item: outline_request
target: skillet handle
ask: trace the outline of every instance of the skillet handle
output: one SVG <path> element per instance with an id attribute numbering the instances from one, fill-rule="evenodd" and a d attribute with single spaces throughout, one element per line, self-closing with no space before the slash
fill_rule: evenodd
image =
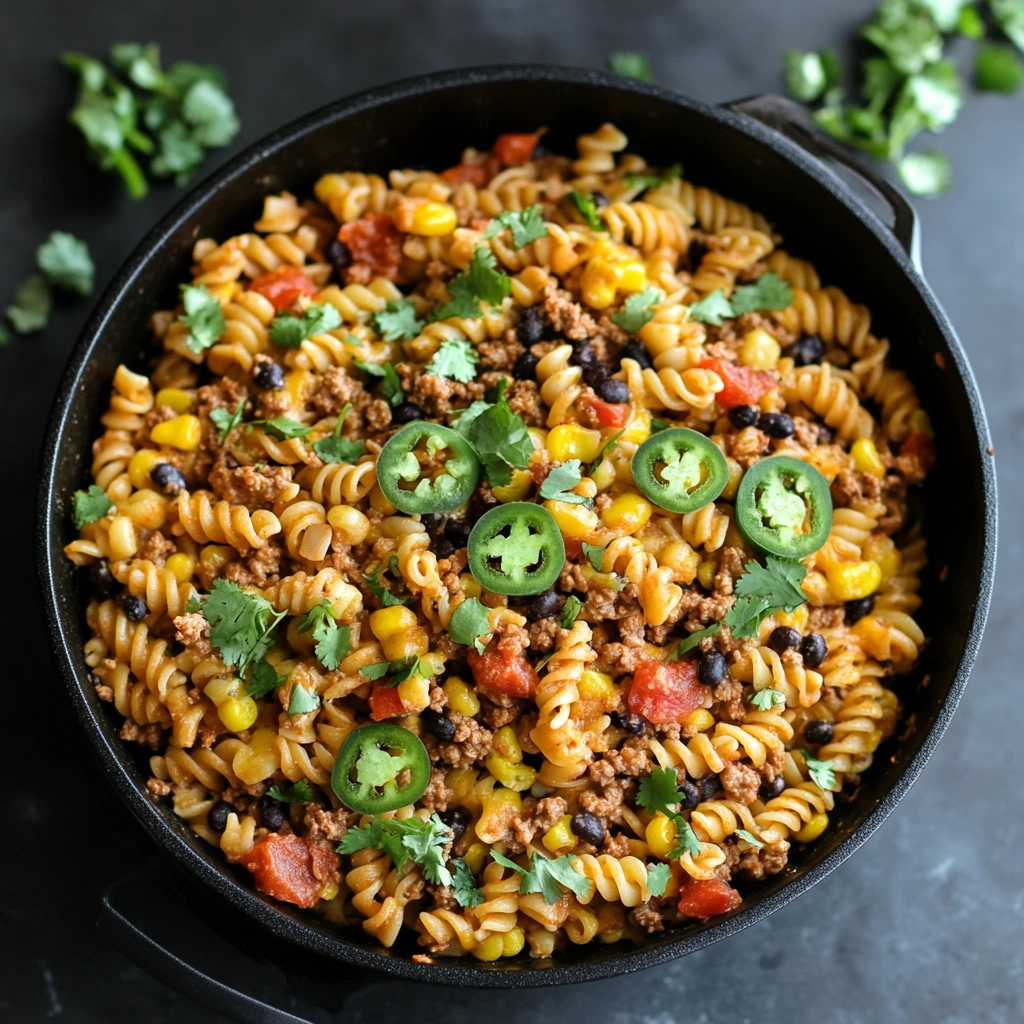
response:
<path id="1" fill-rule="evenodd" d="M 326 1024 L 337 1019 L 336 1012 L 361 985 L 343 979 L 329 987 L 331 1011 L 297 997 L 283 972 L 274 965 L 252 958 L 225 940 L 164 887 L 154 871 L 142 868 L 112 883 L 103 894 L 97 929 L 118 951 L 152 976 L 207 1007 L 246 1024 Z"/>
<path id="2" fill-rule="evenodd" d="M 755 119 L 784 135 L 815 157 L 838 164 L 877 201 L 886 207 L 892 219 L 890 230 L 909 256 L 917 269 L 921 270 L 919 222 L 916 213 L 901 193 L 881 175 L 854 157 L 848 150 L 819 128 L 802 104 L 772 93 L 738 100 L 727 104 L 730 109 Z"/>

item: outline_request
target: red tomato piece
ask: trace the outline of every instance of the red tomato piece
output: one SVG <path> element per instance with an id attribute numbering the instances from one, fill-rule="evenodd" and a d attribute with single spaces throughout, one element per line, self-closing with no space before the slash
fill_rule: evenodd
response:
<path id="1" fill-rule="evenodd" d="M 742 405 L 756 404 L 760 398 L 775 387 L 776 381 L 769 374 L 717 358 L 707 358 L 700 361 L 700 367 L 711 370 L 721 377 L 724 387 L 715 397 L 718 403 L 726 410 Z"/>
<path id="2" fill-rule="evenodd" d="M 321 883 L 326 882 L 333 872 L 340 867 L 340 858 L 325 841 L 311 842 L 307 840 L 310 850 L 312 871 L 314 875 Z"/>
<path id="3" fill-rule="evenodd" d="M 493 154 L 503 165 L 508 166 L 523 164 L 531 159 L 539 137 L 539 133 L 507 133 L 499 136 L 496 140 L 492 149 Z"/>
<path id="4" fill-rule="evenodd" d="M 588 399 L 588 403 L 593 409 L 601 426 L 608 427 L 623 427 L 628 422 L 630 407 L 628 403 L 607 403 L 595 397 Z"/>
<path id="5" fill-rule="evenodd" d="M 936 452 L 933 438 L 921 431 L 915 431 L 910 434 L 903 443 L 900 450 L 900 455 L 910 455 L 916 457 L 925 471 L 929 470 L 936 461 Z"/>
<path id="6" fill-rule="evenodd" d="M 404 705 L 396 687 L 379 686 L 370 695 L 369 702 L 373 721 L 380 721 L 406 713 Z"/>
<path id="7" fill-rule="evenodd" d="M 463 163 L 447 169 L 441 172 L 441 177 L 453 184 L 470 183 L 477 187 L 483 187 L 489 179 L 487 164 L 471 164 Z"/>
<path id="8" fill-rule="evenodd" d="M 536 672 L 524 656 L 500 649 L 492 645 L 481 654 L 474 651 L 469 651 L 468 660 L 477 686 L 485 692 L 497 695 L 504 695 L 520 698 L 533 696 L 536 690 L 538 679 Z"/>
<path id="9" fill-rule="evenodd" d="M 582 544 L 583 542 L 581 538 L 569 537 L 563 537 L 563 541 L 567 559 L 572 561 L 576 561 L 582 557 L 583 551 Z"/>
<path id="10" fill-rule="evenodd" d="M 401 233 L 387 213 L 368 213 L 358 220 L 343 225 L 338 232 L 338 238 L 348 246 L 354 262 L 368 265 L 375 274 L 393 279 L 397 274 L 402 259 L 401 246 Z"/>
<path id="11" fill-rule="evenodd" d="M 277 899 L 291 903 L 303 908 L 311 908 L 316 904 L 323 884 L 315 872 L 313 855 L 306 840 L 294 834 L 272 833 L 264 840 L 253 847 L 242 859 L 242 865 L 253 874 L 257 889 Z"/>
<path id="12" fill-rule="evenodd" d="M 678 908 L 681 913 L 691 917 L 708 918 L 724 913 L 737 907 L 742 901 L 740 894 L 724 882 L 716 878 L 702 880 L 685 875 L 680 885 L 680 893 Z"/>
<path id="13" fill-rule="evenodd" d="M 278 311 L 287 307 L 300 295 L 312 296 L 318 291 L 317 287 L 301 269 L 291 266 L 282 266 L 274 270 L 260 275 L 251 282 L 250 289 L 264 296 Z"/>
<path id="14" fill-rule="evenodd" d="M 680 723 L 693 711 L 703 706 L 707 690 L 697 679 L 697 666 L 695 662 L 687 660 L 670 663 L 652 660 L 642 660 L 637 663 L 627 700 L 630 712 L 641 715 L 656 724 Z"/>

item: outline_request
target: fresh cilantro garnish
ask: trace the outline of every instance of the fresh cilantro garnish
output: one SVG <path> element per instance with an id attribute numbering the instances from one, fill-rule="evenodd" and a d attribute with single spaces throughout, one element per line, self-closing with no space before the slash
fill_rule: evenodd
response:
<path id="1" fill-rule="evenodd" d="M 584 553 L 587 557 L 595 571 L 599 572 L 603 572 L 603 565 L 606 549 L 607 548 L 585 542 L 583 542 L 582 547 Z"/>
<path id="2" fill-rule="evenodd" d="M 797 559 L 783 559 L 768 554 L 765 567 L 752 560 L 744 565 L 745 573 L 736 582 L 734 590 L 737 600 L 722 621 L 731 628 L 733 637 L 740 639 L 756 635 L 762 621 L 770 614 L 777 610 L 793 611 L 808 599 L 801 586 L 807 571 L 805 566 Z"/>
<path id="3" fill-rule="evenodd" d="M 424 322 L 417 317 L 415 304 L 409 299 L 389 301 L 384 309 L 375 314 L 374 321 L 384 340 L 389 342 L 414 338 L 424 329 Z"/>
<path id="4" fill-rule="evenodd" d="M 380 364 L 368 362 L 361 360 L 353 360 L 354 365 L 360 370 L 371 376 L 382 378 L 381 389 L 381 396 L 394 407 L 399 405 L 406 400 L 399 376 L 393 364 L 389 363 Z"/>
<path id="5" fill-rule="evenodd" d="M 661 174 L 643 173 L 626 173 L 625 178 L 626 184 L 631 187 L 639 187 L 644 190 L 657 188 L 669 182 L 682 176 L 682 167 L 680 163 L 675 163 Z"/>
<path id="6" fill-rule="evenodd" d="M 233 414 L 223 407 L 219 407 L 211 410 L 209 415 L 211 421 L 218 430 L 218 438 L 219 444 L 223 445 L 231 431 L 241 423 L 245 405 L 244 398 L 238 404 Z"/>
<path id="7" fill-rule="evenodd" d="M 975 62 L 975 84 L 981 90 L 1014 94 L 1024 79 L 1024 66 L 1011 48 L 1003 44 L 988 43 L 980 48 Z"/>
<path id="8" fill-rule="evenodd" d="M 549 234 L 543 218 L 543 208 L 538 204 L 521 211 L 504 210 L 492 219 L 483 237 L 487 239 L 493 238 L 505 228 L 510 228 L 514 247 L 518 249 Z"/>
<path id="9" fill-rule="evenodd" d="M 567 598 L 560 615 L 559 620 L 561 626 L 566 629 L 569 629 L 575 621 L 583 607 L 584 602 L 579 599 L 574 593 Z"/>
<path id="10" fill-rule="evenodd" d="M 806 103 L 813 102 L 821 98 L 828 89 L 838 85 L 842 77 L 842 69 L 838 56 L 834 50 L 827 49 L 811 52 L 802 52 L 795 50 L 787 50 L 784 55 L 787 90 L 796 99 Z"/>
<path id="11" fill-rule="evenodd" d="M 455 643 L 474 647 L 478 653 L 483 653 L 485 646 L 482 638 L 491 632 L 489 621 L 489 609 L 474 597 L 469 597 L 458 606 L 450 617 L 448 625 L 449 635 Z"/>
<path id="12" fill-rule="evenodd" d="M 317 642 L 315 650 L 318 661 L 329 671 L 335 670 L 343 659 L 351 652 L 351 632 L 349 626 L 339 626 L 334 617 L 330 602 L 323 599 L 298 621 L 299 632 L 311 634 Z"/>
<path id="13" fill-rule="evenodd" d="M 721 627 L 721 623 L 714 623 L 710 626 L 681 639 L 671 653 L 665 660 L 669 662 L 677 661 L 686 653 L 697 646 L 703 639 L 715 635 Z"/>
<path id="14" fill-rule="evenodd" d="M 491 856 L 496 862 L 522 875 L 519 892 L 523 894 L 540 892 L 545 903 L 552 905 L 558 902 L 563 895 L 562 884 L 578 896 L 583 897 L 590 893 L 593 886 L 592 881 L 574 868 L 574 858 L 570 855 L 565 855 L 555 858 L 549 858 L 536 852 L 531 857 L 528 868 L 524 869 L 492 847 Z"/>
<path id="15" fill-rule="evenodd" d="M 388 662 L 365 666 L 359 669 L 359 673 L 370 680 L 383 680 L 383 686 L 395 686 L 417 676 L 427 678 L 438 672 L 433 661 L 411 655 L 392 662 Z"/>
<path id="16" fill-rule="evenodd" d="M 17 334 L 28 334 L 42 330 L 48 322 L 52 307 L 53 298 L 51 288 L 44 274 L 40 273 L 32 273 L 20 284 L 10 305 L 6 308 L 5 313 Z"/>
<path id="17" fill-rule="evenodd" d="M 604 460 L 617 446 L 618 441 L 625 431 L 624 429 L 618 431 L 607 440 L 602 447 L 597 456 L 591 464 L 588 471 L 588 475 L 593 476 L 594 471 L 601 465 Z"/>
<path id="18" fill-rule="evenodd" d="M 342 323 L 341 317 L 336 308 L 328 302 L 311 306 L 298 316 L 285 312 L 278 313 L 269 329 L 269 337 L 273 343 L 285 347 L 298 348 L 302 342 L 315 335 L 327 333 L 340 327 Z"/>
<path id="19" fill-rule="evenodd" d="M 280 789 L 276 784 L 269 788 L 266 795 L 271 799 L 284 803 L 303 803 L 310 802 L 314 795 L 309 780 L 302 779 L 284 790 Z"/>
<path id="20" fill-rule="evenodd" d="M 287 712 L 290 717 L 315 711 L 320 705 L 320 696 L 310 692 L 300 685 L 296 684 L 292 689 Z"/>
<path id="21" fill-rule="evenodd" d="M 250 664 L 249 673 L 249 681 L 246 686 L 246 694 L 254 699 L 258 699 L 267 695 L 287 682 L 288 676 L 280 676 L 274 667 L 265 658 Z"/>
<path id="22" fill-rule="evenodd" d="M 475 877 L 467 864 L 460 858 L 456 858 L 451 861 L 453 881 L 452 886 L 453 895 L 457 902 L 464 908 L 468 909 L 476 906 L 483 902 L 484 897 L 482 892 L 477 885 Z"/>
<path id="23" fill-rule="evenodd" d="M 655 434 L 670 428 L 673 425 L 669 422 L 658 418 L 652 417 L 651 422 L 651 433 Z"/>
<path id="24" fill-rule="evenodd" d="M 582 481 L 581 464 L 580 459 L 572 459 L 553 469 L 541 484 L 539 492 L 541 499 L 551 499 L 573 504 L 590 504 L 592 500 L 571 491 Z"/>
<path id="25" fill-rule="evenodd" d="M 573 189 L 570 194 L 580 212 L 584 217 L 590 229 L 597 232 L 607 232 L 608 228 L 598 211 L 598 208 L 593 198 Z"/>
<path id="26" fill-rule="evenodd" d="M 426 372 L 441 378 L 450 379 L 467 384 L 475 378 L 479 357 L 474 347 L 464 338 L 452 338 L 444 340 L 426 368 Z"/>
<path id="27" fill-rule="evenodd" d="M 326 463 L 338 463 L 342 462 L 353 463 L 366 452 L 365 442 L 361 440 L 350 440 L 340 437 L 341 431 L 348 413 L 351 409 L 351 403 L 347 403 L 338 413 L 335 426 L 331 435 L 316 442 L 312 446 L 315 453 Z"/>
<path id="28" fill-rule="evenodd" d="M 511 284 L 509 276 L 497 269 L 497 262 L 493 252 L 488 247 L 478 246 L 465 272 L 474 295 L 493 306 L 500 304 L 510 293 Z"/>
<path id="29" fill-rule="evenodd" d="M 51 284 L 82 297 L 88 297 L 93 289 L 94 265 L 86 243 L 66 232 L 54 231 L 36 251 L 36 264 Z"/>
<path id="30" fill-rule="evenodd" d="M 822 790 L 833 790 L 837 784 L 834 771 L 834 762 L 830 760 L 822 760 L 815 758 L 805 749 L 801 749 L 801 753 L 807 766 L 811 781 Z"/>
<path id="31" fill-rule="evenodd" d="M 379 599 L 384 607 L 399 605 L 411 605 L 411 599 L 405 599 L 397 597 L 387 588 L 383 584 L 381 580 L 382 574 L 385 570 L 384 565 L 380 564 L 369 574 L 362 576 L 368 588 L 373 595 Z"/>
<path id="32" fill-rule="evenodd" d="M 201 612 L 210 624 L 210 643 L 217 648 L 225 664 L 237 667 L 239 675 L 243 675 L 250 664 L 261 660 L 272 645 L 272 631 L 287 612 L 276 613 L 271 603 L 260 595 L 243 591 L 239 585 L 222 578 L 214 582 L 211 592 L 202 601 Z"/>
<path id="33" fill-rule="evenodd" d="M 520 417 L 513 412 L 504 394 L 507 381 L 504 377 L 499 382 L 495 402 L 477 401 L 459 414 L 451 426 L 473 444 L 492 486 L 507 486 L 512 480 L 512 469 L 526 469 L 535 448 L 526 426 Z"/>
<path id="34" fill-rule="evenodd" d="M 205 285 L 185 285 L 181 287 L 185 312 L 177 318 L 190 329 L 186 341 L 187 347 L 194 353 L 199 354 L 216 343 L 226 330 L 226 322 L 220 302 L 210 294 Z"/>
<path id="35" fill-rule="evenodd" d="M 278 440 L 284 440 L 304 437 L 310 433 L 313 428 L 287 417 L 282 416 L 267 420 L 261 419 L 250 421 L 246 426 L 251 429 L 257 426 L 262 426 L 266 434 Z"/>
<path id="36" fill-rule="evenodd" d="M 657 305 L 664 296 L 657 288 L 649 287 L 640 292 L 630 295 L 626 300 L 622 308 L 611 315 L 609 320 L 629 333 L 635 333 L 647 323 L 653 319 L 654 313 L 651 307 Z"/>
<path id="37" fill-rule="evenodd" d="M 897 168 L 909 191 L 915 195 L 934 196 L 946 191 L 950 186 L 952 178 L 952 167 L 946 155 L 936 149 L 922 153 L 912 153 L 905 156 L 899 161 Z"/>
<path id="38" fill-rule="evenodd" d="M 766 688 L 753 693 L 748 697 L 748 701 L 760 711 L 767 711 L 785 703 L 785 697 L 783 693 L 773 688 Z"/>
<path id="39" fill-rule="evenodd" d="M 609 69 L 616 74 L 647 82 L 653 81 L 653 74 L 647 56 L 641 52 L 616 52 L 610 54 L 608 58 Z"/>
<path id="40" fill-rule="evenodd" d="M 735 835 L 755 848 L 764 848 L 764 842 L 747 830 L 743 829 L 736 829 L 734 832 Z"/>
<path id="41" fill-rule="evenodd" d="M 465 319 L 481 318 L 483 313 L 467 276 L 462 272 L 449 283 L 449 301 L 431 311 L 430 320 L 435 321 L 452 318 Z"/>
<path id="42" fill-rule="evenodd" d="M 733 308 L 720 289 L 715 289 L 708 295 L 690 307 L 688 316 L 690 320 L 707 323 L 719 327 L 725 319 L 733 316 Z"/>
<path id="43" fill-rule="evenodd" d="M 647 887 L 652 896 L 659 897 L 663 895 L 671 875 L 671 870 L 669 865 L 665 863 L 656 863 L 647 865 Z"/>
<path id="44" fill-rule="evenodd" d="M 114 507 L 114 503 L 109 499 L 104 491 L 98 485 L 93 484 L 85 491 L 75 491 L 73 498 L 73 509 L 72 516 L 75 527 L 79 528 L 98 520 L 108 513 Z"/>
<path id="45" fill-rule="evenodd" d="M 758 310 L 779 310 L 787 308 L 792 302 L 793 294 L 789 284 L 772 271 L 767 271 L 751 285 L 743 285 L 735 289 L 731 298 L 732 316 L 738 316 Z"/>
<path id="46" fill-rule="evenodd" d="M 675 769 L 658 767 L 653 769 L 651 775 L 641 781 L 636 797 L 636 803 L 650 812 L 661 811 L 675 826 L 678 844 L 668 855 L 668 859 L 675 859 L 687 851 L 696 856 L 700 853 L 700 843 L 690 825 L 678 812 L 678 807 L 684 798 L 678 787 L 678 778 Z"/>
<path id="47" fill-rule="evenodd" d="M 451 840 L 451 831 L 434 812 L 427 821 L 414 816 L 401 820 L 376 817 L 366 824 L 349 830 L 341 839 L 336 851 L 342 854 L 351 854 L 364 849 L 378 849 L 389 855 L 399 873 L 410 860 L 422 866 L 424 878 L 429 882 L 451 888 L 456 884 L 444 861 L 444 850 Z"/>

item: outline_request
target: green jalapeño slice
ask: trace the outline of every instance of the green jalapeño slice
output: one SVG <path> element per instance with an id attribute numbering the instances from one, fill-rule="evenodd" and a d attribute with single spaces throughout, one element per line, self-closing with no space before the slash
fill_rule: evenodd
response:
<path id="1" fill-rule="evenodd" d="M 468 541 L 468 558 L 470 571 L 484 589 L 500 594 L 518 596 L 538 594 L 550 588 L 558 578 L 565 563 L 565 547 L 559 528 L 550 513 L 541 506 L 525 502 L 515 502 L 493 508 L 480 518 L 473 528 Z"/>
<path id="2" fill-rule="evenodd" d="M 739 486 L 736 498 L 736 523 L 743 537 L 762 552 L 782 557 L 803 558 L 819 549 L 828 538 L 832 519 L 832 504 L 828 482 L 816 468 L 786 455 L 762 459 L 747 470 Z"/>
<path id="3" fill-rule="evenodd" d="M 387 441 L 379 455 L 377 469 L 377 480 L 385 496 L 396 508 L 408 514 L 440 513 L 456 510 L 470 498 L 480 479 L 481 467 L 472 445 L 457 432 L 444 426 L 426 421 L 416 421 L 407 425 Z"/>
<path id="4" fill-rule="evenodd" d="M 724 456 L 717 446 L 701 433 L 687 428 L 670 428 L 653 435 L 638 448 L 631 462 L 632 475 L 638 488 L 659 507 L 678 513 L 692 512 L 715 500 L 723 491 L 729 478 L 729 468 Z"/>
<path id="5" fill-rule="evenodd" d="M 332 788 L 340 801 L 351 810 L 367 814 L 379 814 L 412 804 L 422 796 L 428 785 L 431 767 L 428 753 L 419 737 L 397 725 L 377 722 L 355 729 L 345 740 L 336 758 L 331 779 Z"/>

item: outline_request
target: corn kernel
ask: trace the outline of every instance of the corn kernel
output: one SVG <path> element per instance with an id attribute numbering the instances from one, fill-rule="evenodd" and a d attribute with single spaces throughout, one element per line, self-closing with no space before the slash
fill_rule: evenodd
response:
<path id="1" fill-rule="evenodd" d="M 882 571 L 878 563 L 871 561 L 861 561 L 863 562 L 837 563 L 829 567 L 826 573 L 830 590 L 837 600 L 846 601 L 861 599 L 874 593 L 882 582 Z"/>
<path id="2" fill-rule="evenodd" d="M 552 499 L 544 501 L 544 506 L 552 515 L 564 536 L 584 540 L 590 538 L 599 526 L 599 519 L 595 512 L 580 504 L 573 504 Z"/>
<path id="3" fill-rule="evenodd" d="M 505 957 L 515 956 L 522 951 L 525 945 L 525 932 L 521 927 L 516 927 L 503 934 L 503 950 L 502 955 Z"/>
<path id="4" fill-rule="evenodd" d="M 168 387 L 159 390 L 155 397 L 155 406 L 168 406 L 179 414 L 188 412 L 192 405 L 192 396 L 186 391 L 181 389 Z"/>
<path id="5" fill-rule="evenodd" d="M 580 675 L 577 684 L 580 699 L 593 701 L 614 706 L 618 692 L 610 675 L 590 669 L 584 669 Z"/>
<path id="6" fill-rule="evenodd" d="M 807 604 L 799 605 L 793 612 L 778 611 L 774 613 L 774 618 L 776 626 L 788 626 L 793 628 L 802 633 L 806 630 L 809 614 Z"/>
<path id="7" fill-rule="evenodd" d="M 717 565 L 715 561 L 711 560 L 704 560 L 700 562 L 697 571 L 697 578 L 701 585 L 706 589 L 712 589 L 714 578 L 717 572 Z"/>
<path id="8" fill-rule="evenodd" d="M 571 829 L 571 816 L 566 814 L 554 825 L 545 832 L 542 842 L 546 849 L 553 853 L 558 853 L 570 850 L 576 845 L 577 839 Z"/>
<path id="9" fill-rule="evenodd" d="M 335 505 L 328 510 L 327 519 L 338 538 L 346 544 L 357 545 L 366 540 L 370 526 L 369 521 L 364 513 L 348 505 Z"/>
<path id="10" fill-rule="evenodd" d="M 616 497 L 601 513 L 601 520 L 608 528 L 629 536 L 641 529 L 649 520 L 654 509 L 651 503 L 637 493 L 627 492 Z"/>
<path id="11" fill-rule="evenodd" d="M 170 571 L 178 583 L 185 583 L 190 580 L 194 572 L 195 564 L 192 558 L 188 555 L 182 552 L 177 552 L 169 557 L 165 564 L 165 568 Z"/>
<path id="12" fill-rule="evenodd" d="M 634 408 L 631 418 L 624 429 L 620 441 L 624 443 L 641 444 L 650 436 L 652 416 L 648 409 Z"/>
<path id="13" fill-rule="evenodd" d="M 684 725 L 689 728 L 694 728 L 699 732 L 703 732 L 711 728 L 715 725 L 715 720 L 710 711 L 703 709 L 698 709 L 689 714 L 684 721 Z"/>
<path id="14" fill-rule="evenodd" d="M 504 935 L 501 933 L 495 933 L 488 936 L 472 950 L 472 954 L 476 959 L 487 962 L 491 961 L 495 961 L 501 958 L 504 952 Z"/>
<path id="15" fill-rule="evenodd" d="M 256 722 L 258 715 L 258 708 L 252 697 L 247 696 L 229 698 L 218 707 L 218 716 L 225 727 L 233 732 L 239 732 L 249 729 Z"/>
<path id="16" fill-rule="evenodd" d="M 638 260 L 628 260 L 620 263 L 621 274 L 618 284 L 619 291 L 630 292 L 638 292 L 644 290 L 647 286 L 647 277 L 645 265 Z"/>
<path id="17" fill-rule="evenodd" d="M 479 699 L 473 689 L 463 681 L 455 677 L 449 677 L 443 687 L 447 696 L 449 707 L 454 711 L 467 717 L 473 717 L 480 712 L 480 704 Z"/>
<path id="18" fill-rule="evenodd" d="M 204 547 L 200 554 L 200 563 L 216 570 L 222 569 L 237 557 L 234 549 L 227 545 L 215 545 L 211 544 Z"/>
<path id="19" fill-rule="evenodd" d="M 510 725 L 506 725 L 495 733 L 493 741 L 493 749 L 502 757 L 511 763 L 520 763 L 524 756 L 515 729 Z"/>
<path id="20" fill-rule="evenodd" d="M 860 438 L 853 443 L 850 453 L 857 468 L 864 473 L 880 478 L 885 477 L 885 467 L 873 441 L 868 438 Z"/>
<path id="21" fill-rule="evenodd" d="M 729 471 L 729 478 L 722 492 L 721 497 L 726 500 L 733 501 L 734 500 L 744 473 L 742 466 L 734 459 L 727 457 L 726 460 Z"/>
<path id="22" fill-rule="evenodd" d="M 111 558 L 115 560 L 129 558 L 135 555 L 138 549 L 138 543 L 134 525 L 129 517 L 125 515 L 115 515 L 110 518 L 108 537 Z"/>
<path id="23" fill-rule="evenodd" d="M 426 202 L 418 206 L 413 213 L 409 230 L 413 234 L 429 237 L 435 237 L 449 234 L 457 225 L 457 212 L 449 203 Z"/>
<path id="24" fill-rule="evenodd" d="M 397 605 L 380 609 L 370 614 L 370 627 L 376 637 L 382 641 L 417 626 L 417 619 L 415 613 L 409 608 Z"/>
<path id="25" fill-rule="evenodd" d="M 485 759 L 485 766 L 490 772 L 507 790 L 511 790 L 517 793 L 527 790 L 535 783 L 536 773 L 534 769 L 528 765 L 515 763 L 504 758 L 493 751 Z"/>
<path id="26" fill-rule="evenodd" d="M 460 575 L 460 581 L 463 591 L 467 598 L 473 597 L 479 599 L 482 593 L 482 589 L 478 581 L 470 573 L 464 573 Z"/>
<path id="27" fill-rule="evenodd" d="M 241 695 L 241 684 L 237 678 L 231 676 L 214 677 L 204 688 L 204 694 L 217 708 L 230 699 Z"/>
<path id="28" fill-rule="evenodd" d="M 417 713 L 425 709 L 431 703 L 429 694 L 431 683 L 431 676 L 415 675 L 399 683 L 397 689 L 406 713 Z"/>
<path id="29" fill-rule="evenodd" d="M 157 424 L 151 429 L 150 436 L 154 443 L 167 445 L 185 451 L 193 451 L 199 446 L 201 421 L 196 416 L 189 414 L 182 414 L 171 419 Z"/>
<path id="30" fill-rule="evenodd" d="M 805 843 L 810 842 L 819 837 L 827 827 L 829 822 L 828 816 L 823 812 L 814 814 L 809 821 L 798 831 L 793 836 L 797 841 Z"/>
<path id="31" fill-rule="evenodd" d="M 512 481 L 506 486 L 492 486 L 492 493 L 502 503 L 526 500 L 534 483 L 532 474 L 527 470 L 514 470 L 512 476 Z"/>
<path id="32" fill-rule="evenodd" d="M 576 458 L 589 463 L 595 459 L 602 447 L 603 439 L 600 431 L 583 427 L 576 424 L 560 424 L 552 429 L 547 436 L 546 445 L 549 455 L 554 459 L 561 462 Z"/>
<path id="33" fill-rule="evenodd" d="M 382 640 L 382 647 L 385 657 L 390 661 L 396 661 L 407 657 L 427 655 L 429 648 L 429 637 L 423 627 L 416 627 L 394 635 Z"/>
<path id="34" fill-rule="evenodd" d="M 372 508 L 386 516 L 393 515 L 397 512 L 397 508 L 386 498 L 380 488 L 379 484 L 375 484 L 370 492 L 369 499 Z"/>
<path id="35" fill-rule="evenodd" d="M 140 489 L 153 487 L 153 483 L 150 477 L 150 471 L 155 463 L 162 459 L 160 452 L 154 449 L 140 449 L 132 457 L 128 466 L 128 474 L 133 487 Z"/>
<path id="36" fill-rule="evenodd" d="M 477 774 L 475 770 L 465 767 L 456 767 L 451 769 L 446 773 L 445 785 L 451 794 L 449 804 L 471 807 L 474 811 L 479 811 L 479 801 L 474 792 L 473 788 L 476 782 Z"/>
<path id="37" fill-rule="evenodd" d="M 474 874 L 478 874 L 482 869 L 489 850 L 487 846 L 480 842 L 475 842 L 468 847 L 462 858 L 469 868 Z"/>
<path id="38" fill-rule="evenodd" d="M 738 352 L 738 360 L 740 364 L 757 370 L 768 370 L 774 367 L 781 354 L 781 347 L 776 339 L 766 331 L 761 328 L 755 328 L 745 334 Z"/>
<path id="39" fill-rule="evenodd" d="M 585 255 L 588 260 L 599 257 L 613 263 L 621 262 L 626 251 L 621 247 L 610 237 L 605 234 L 592 241 Z"/>
<path id="40" fill-rule="evenodd" d="M 659 811 L 654 818 L 648 824 L 645 831 L 645 837 L 651 853 L 659 857 L 665 857 L 677 846 L 677 834 L 675 824 Z"/>
<path id="41" fill-rule="evenodd" d="M 587 262 L 581 278 L 580 285 L 584 301 L 593 309 L 604 309 L 611 305 L 615 298 L 615 294 L 622 275 L 621 265 L 613 263 L 598 255 Z"/>
<path id="42" fill-rule="evenodd" d="M 337 882 L 329 879 L 322 888 L 319 894 L 319 898 L 328 901 L 335 899 L 338 895 L 340 890 Z"/>
<path id="43" fill-rule="evenodd" d="M 519 792 L 510 788 L 496 788 L 484 795 L 481 800 L 482 808 L 482 815 L 492 813 L 496 808 L 505 807 L 510 807 L 518 811 L 522 810 L 522 799 Z"/>
<path id="44" fill-rule="evenodd" d="M 317 379 L 311 371 L 296 369 L 289 372 L 285 376 L 284 390 L 293 406 L 301 409 L 306 402 L 308 394 Z"/>

